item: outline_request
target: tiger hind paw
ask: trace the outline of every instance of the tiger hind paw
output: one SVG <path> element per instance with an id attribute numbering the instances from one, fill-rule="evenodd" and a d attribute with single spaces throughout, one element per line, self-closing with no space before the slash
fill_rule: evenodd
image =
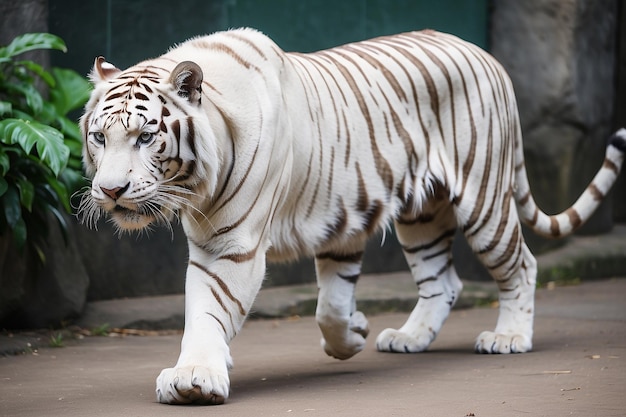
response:
<path id="1" fill-rule="evenodd" d="M 475 346 L 475 351 L 478 353 L 495 354 L 518 353 L 524 353 L 532 350 L 532 342 L 530 338 L 521 334 L 505 334 L 488 331 L 484 331 L 477 338 Z"/>

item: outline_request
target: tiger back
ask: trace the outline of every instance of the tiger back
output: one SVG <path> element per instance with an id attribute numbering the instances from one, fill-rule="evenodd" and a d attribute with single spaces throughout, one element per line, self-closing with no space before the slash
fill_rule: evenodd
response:
<path id="1" fill-rule="evenodd" d="M 501 308 L 495 329 L 479 333 L 474 349 L 483 353 L 512 353 L 532 350 L 536 261 L 522 238 L 520 219 L 543 236 L 560 237 L 571 233 L 588 219 L 618 176 L 626 147 L 626 130 L 620 130 L 611 138 L 602 168 L 575 204 L 558 215 L 547 216 L 535 204 L 526 178 L 520 122 L 511 81 L 504 70 L 489 54 L 456 37 L 432 31 L 412 32 L 350 44 L 309 54 L 285 53 L 267 37 L 252 29 L 239 29 L 191 39 L 159 57 L 121 71 L 99 57 L 91 74 L 95 88 L 80 124 L 85 138 L 84 163 L 93 185 L 80 204 L 83 218 L 92 225 L 107 212 L 121 230 L 136 230 L 180 219 L 190 244 L 186 283 L 185 328 L 178 362 L 157 378 L 157 400 L 167 403 L 222 403 L 229 395 L 228 369 L 232 364 L 228 344 L 242 326 L 262 282 L 267 260 L 286 261 L 302 256 L 314 256 L 319 293 L 316 316 L 326 354 L 344 360 L 363 350 L 369 330 L 366 317 L 355 308 L 354 295 L 367 237 L 393 223 L 417 289 L 417 304 L 407 321 L 397 329 L 385 329 L 376 339 L 377 350 L 408 353 L 424 351 L 434 340 L 463 288 L 452 261 L 452 239 L 459 229 L 498 284 Z"/>

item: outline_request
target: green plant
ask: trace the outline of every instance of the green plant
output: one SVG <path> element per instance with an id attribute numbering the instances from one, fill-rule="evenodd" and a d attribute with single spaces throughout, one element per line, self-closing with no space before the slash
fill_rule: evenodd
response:
<path id="1" fill-rule="evenodd" d="M 111 328 L 109 324 L 108 323 L 104 323 L 104 324 L 95 327 L 91 329 L 91 335 L 94 336 L 108 336 L 111 330 Z"/>
<path id="2" fill-rule="evenodd" d="M 56 68 L 47 70 L 33 61 L 16 59 L 24 52 L 43 49 L 66 51 L 65 43 L 57 36 L 45 33 L 31 33 L 18 36 L 8 45 L 0 48 L 0 237 L 10 232 L 16 245 L 20 250 L 27 246 L 36 252 L 41 262 L 45 261 L 43 249 L 48 232 L 48 213 L 52 214 L 57 220 L 66 239 L 67 224 L 61 211 L 71 212 L 70 202 L 71 194 L 84 185 L 81 168 L 81 136 L 77 124 L 68 118 L 68 113 L 83 106 L 88 98 L 91 87 L 87 80 L 71 70 Z M 37 83 L 44 85 L 43 93 L 36 87 Z"/>
<path id="3" fill-rule="evenodd" d="M 58 347 L 63 347 L 65 346 L 63 338 L 64 338 L 62 333 L 55 333 L 50 336 L 49 345 L 51 347 L 60 348 Z"/>

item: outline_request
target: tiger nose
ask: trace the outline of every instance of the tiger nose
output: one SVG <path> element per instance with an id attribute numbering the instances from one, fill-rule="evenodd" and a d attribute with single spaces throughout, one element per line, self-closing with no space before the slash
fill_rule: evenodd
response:
<path id="1" fill-rule="evenodd" d="M 103 192 L 114 200 L 115 200 L 119 199 L 122 194 L 129 188 L 129 183 L 128 183 L 123 187 L 107 188 L 100 186 L 100 188 Z"/>

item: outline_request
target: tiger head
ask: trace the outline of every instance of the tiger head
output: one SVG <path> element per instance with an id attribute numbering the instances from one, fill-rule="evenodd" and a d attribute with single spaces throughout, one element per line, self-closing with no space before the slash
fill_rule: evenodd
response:
<path id="1" fill-rule="evenodd" d="M 80 123 L 84 140 L 83 161 L 87 175 L 92 178 L 91 187 L 83 196 L 79 209 L 83 221 L 93 225 L 106 212 L 120 230 L 135 230 L 144 228 L 154 223 L 169 223 L 179 210 L 190 206 L 190 198 L 197 195 L 195 188 L 201 183 L 206 194 L 215 190 L 219 162 L 211 125 L 202 105 L 202 69 L 191 61 L 181 62 L 172 71 L 161 67 L 158 62 L 140 64 L 125 71 L 120 70 L 99 57 L 95 62 L 91 77 L 94 89 Z"/>

